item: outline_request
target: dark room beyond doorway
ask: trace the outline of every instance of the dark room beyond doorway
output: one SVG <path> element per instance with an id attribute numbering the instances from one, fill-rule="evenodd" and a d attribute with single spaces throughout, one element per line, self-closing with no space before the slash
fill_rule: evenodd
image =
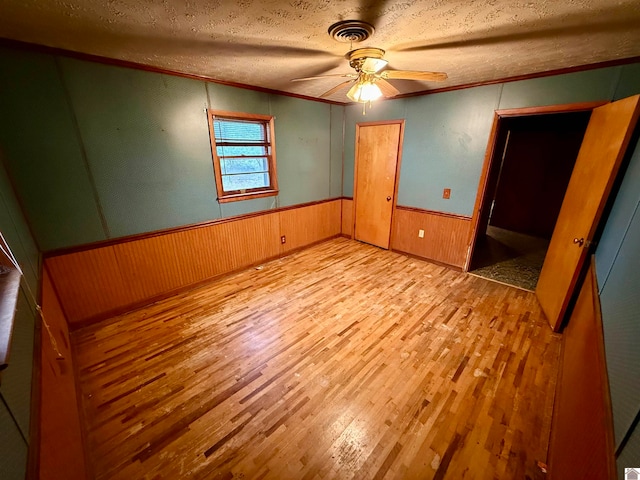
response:
<path id="1" fill-rule="evenodd" d="M 470 269 L 473 274 L 529 290 L 534 290 L 543 264 L 544 259 L 591 113 L 591 111 L 524 116 L 505 119 L 498 132 L 504 139 L 504 146 L 495 152 L 489 177 L 485 208 L 490 212 L 486 226 L 477 238 Z"/>

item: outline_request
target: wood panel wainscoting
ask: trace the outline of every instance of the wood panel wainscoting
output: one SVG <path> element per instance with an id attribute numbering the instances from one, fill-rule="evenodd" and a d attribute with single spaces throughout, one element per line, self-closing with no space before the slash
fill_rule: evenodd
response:
<path id="1" fill-rule="evenodd" d="M 433 261 L 462 269 L 465 264 L 468 247 L 469 230 L 471 226 L 471 218 L 454 214 L 425 210 L 411 207 L 397 206 L 394 215 L 391 249 L 400 252 L 424 258 Z M 424 238 L 419 237 L 419 230 L 424 230 Z"/>
<path id="2" fill-rule="evenodd" d="M 67 320 L 72 328 L 82 323 L 97 321 L 152 302 L 215 277 L 273 259 L 297 249 L 339 235 L 341 231 L 341 198 L 323 201 L 214 221 L 196 225 L 98 243 L 69 251 L 56 252 L 45 256 L 45 267 L 50 275 Z M 287 243 L 280 243 L 283 235 Z"/>
<path id="3" fill-rule="evenodd" d="M 39 434 L 29 448 L 37 448 L 37 472 L 35 478 L 42 480 L 84 480 L 91 477 L 88 473 L 79 408 L 73 351 L 71 347 L 67 323 L 56 295 L 48 273 L 43 270 L 41 291 L 42 297 L 42 315 L 49 328 L 41 328 L 39 414 Z"/>
<path id="4" fill-rule="evenodd" d="M 287 253 L 318 242 L 325 239 L 339 235 L 341 231 L 341 200 L 337 200 L 305 207 L 285 210 L 279 213 L 280 231 L 280 235 L 286 235 L 286 243 L 282 245 L 282 253 Z"/>
<path id="5" fill-rule="evenodd" d="M 617 479 L 614 440 L 614 432 L 609 384 L 606 363 L 604 336 L 594 258 L 592 257 L 588 273 L 583 284 L 577 301 L 567 325 L 563 333 L 561 363 L 556 391 L 549 454 L 549 470 L 551 479 L 584 478 Z"/>
<path id="6" fill-rule="evenodd" d="M 353 213 L 353 198 L 342 198 L 342 229 L 341 231 L 342 235 L 351 238 L 353 237 L 353 228 L 354 224 Z"/>

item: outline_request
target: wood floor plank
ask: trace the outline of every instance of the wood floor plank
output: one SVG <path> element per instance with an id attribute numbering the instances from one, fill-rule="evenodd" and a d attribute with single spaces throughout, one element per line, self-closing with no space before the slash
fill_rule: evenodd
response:
<path id="1" fill-rule="evenodd" d="M 559 336 L 551 332 L 533 294 L 343 238 L 337 238 L 257 268 L 246 270 L 130 313 L 75 331 L 72 338 L 76 349 L 90 455 L 98 479 L 280 478 L 537 478 L 535 461 L 545 461 L 559 354 Z"/>

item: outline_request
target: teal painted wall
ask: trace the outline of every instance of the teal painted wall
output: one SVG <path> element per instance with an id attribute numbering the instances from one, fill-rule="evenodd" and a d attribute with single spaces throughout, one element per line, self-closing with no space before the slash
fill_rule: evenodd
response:
<path id="1" fill-rule="evenodd" d="M 345 196 L 353 196 L 353 177 L 355 134 L 355 123 L 367 121 L 402 118 L 406 120 L 397 204 L 470 216 L 473 211 L 482 166 L 495 110 L 601 100 L 608 101 L 623 93 L 634 92 L 633 76 L 640 68 L 634 65 L 625 67 L 614 67 L 467 89 L 375 103 L 363 117 L 360 105 L 348 105 L 346 109 L 344 184 L 343 191 Z M 448 201 L 442 198 L 443 188 L 451 188 L 451 197 Z"/>
<path id="2" fill-rule="evenodd" d="M 103 228 L 80 142 L 77 133 L 76 123 L 59 72 L 59 65 L 54 57 L 39 54 L 16 52 L 0 47 L 0 144 L 0 153 L 19 194 L 20 199 L 40 247 L 44 249 L 73 244 L 87 243 L 107 238 L 107 234 Z"/>
<path id="3" fill-rule="evenodd" d="M 607 363 L 611 395 L 616 446 L 620 445 L 625 436 L 631 436 L 618 457 L 618 474 L 621 479 L 626 467 L 636 467 L 640 458 L 640 430 L 637 425 L 633 431 L 629 431 L 633 421 L 640 413 L 640 198 L 640 141 L 629 147 L 630 159 L 596 251 L 596 267 L 600 292 Z M 616 100 L 640 93 L 640 63 L 619 67 L 619 78 L 612 98 Z"/>
<path id="4" fill-rule="evenodd" d="M 38 291 L 39 263 L 39 254 L 33 240 L 14 194 L 4 167 L 0 164 L 0 229 L 24 273 L 17 303 L 8 368 L 2 372 L 0 391 L 3 400 L 0 404 L 0 449 L 2 456 L 0 463 L 0 478 L 10 480 L 25 479 L 29 435 L 34 332 L 36 319 L 35 304 L 32 295 Z"/>
<path id="5" fill-rule="evenodd" d="M 631 436 L 618 457 L 618 469 L 620 479 L 625 467 L 636 467 L 640 458 L 640 427 L 631 425 L 640 413 L 640 207 L 640 142 L 635 149 L 596 252 L 596 262 L 600 291 L 606 354 L 612 405 L 616 447 L 620 446 L 625 436 Z"/>
<path id="6" fill-rule="evenodd" d="M 620 67 L 615 67 L 540 78 L 531 79 L 523 81 L 505 83 L 500 97 L 499 108 L 504 109 L 551 105 L 604 100 L 612 100 L 619 77 Z"/>
<path id="7" fill-rule="evenodd" d="M 45 251 L 290 205 L 338 197 L 342 195 L 342 127 L 344 107 L 242 89 L 195 80 L 47 55 L 0 48 L 3 70 L 0 74 L 0 150 L 32 228 L 39 250 Z M 219 110 L 275 115 L 276 150 L 280 196 L 221 205 L 217 201 L 206 112 L 207 107 Z"/>
<path id="8" fill-rule="evenodd" d="M 280 193 L 278 206 L 287 206 L 324 199 L 331 197 L 331 112 L 329 104 L 314 102 L 283 96 L 272 95 L 270 104 L 275 120 L 278 178 Z"/>
<path id="9" fill-rule="evenodd" d="M 69 93 L 71 107 L 77 119 L 80 140 L 84 146 L 88 164 L 110 237 L 118 237 L 217 218 L 220 214 L 217 206 L 207 120 L 205 110 L 207 104 L 206 89 L 203 82 L 177 77 L 62 58 L 60 62 L 63 80 Z"/>
<path id="10" fill-rule="evenodd" d="M 637 203 L 608 275 L 600 283 L 600 296 L 604 327 L 606 353 L 612 404 L 616 445 L 620 444 L 623 438 L 632 426 L 633 421 L 640 411 L 640 203 Z"/>
<path id="11" fill-rule="evenodd" d="M 477 88 L 407 99 L 405 135 L 400 176 L 398 199 L 400 205 L 418 206 L 427 205 L 430 210 L 453 212 L 465 215 L 472 214 L 483 159 L 501 89 L 499 84 Z M 442 198 L 443 188 L 451 188 L 451 197 L 448 201 Z"/>
<path id="12" fill-rule="evenodd" d="M 633 150 L 633 154 L 631 158 L 610 213 L 609 213 L 606 225 L 597 247 L 596 268 L 601 292 L 608 279 L 610 273 L 627 232 L 640 200 L 640 157 L 640 147 L 636 146 Z"/>
<path id="13" fill-rule="evenodd" d="M 380 102 L 373 105 L 363 117 L 361 105 L 350 105 L 346 107 L 344 183 L 344 196 L 353 196 L 355 135 L 356 124 L 388 119 L 405 119 L 405 127 L 398 192 L 398 204 L 434 210 L 470 215 L 472 211 L 485 149 L 493 119 L 493 111 L 497 108 L 501 86 L 488 86 L 439 94 Z M 442 190 L 450 187 L 452 192 L 450 200 L 442 200 Z"/>
<path id="14" fill-rule="evenodd" d="M 331 185 L 331 197 L 337 197 L 342 196 L 343 186 L 342 180 L 343 172 L 343 155 L 344 137 L 345 117 L 344 113 L 345 109 L 341 106 L 331 105 L 331 133 L 331 177 L 330 181 Z"/>
<path id="15" fill-rule="evenodd" d="M 637 468 L 640 464 L 640 428 L 636 428 L 629 439 L 624 450 L 620 454 L 617 460 L 618 476 L 621 480 L 625 480 L 623 475 L 626 468 Z"/>

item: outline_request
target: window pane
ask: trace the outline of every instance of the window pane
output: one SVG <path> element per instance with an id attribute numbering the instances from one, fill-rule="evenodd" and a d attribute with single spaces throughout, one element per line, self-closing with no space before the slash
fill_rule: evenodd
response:
<path id="1" fill-rule="evenodd" d="M 214 132 L 217 142 L 227 142 L 258 143 L 263 143 L 266 141 L 265 134 L 265 130 L 263 127 L 263 122 L 258 121 L 254 122 L 236 120 L 218 119 L 214 119 Z"/>
<path id="2" fill-rule="evenodd" d="M 267 158 L 261 157 L 263 158 L 237 158 L 229 159 L 221 158 L 220 161 L 223 176 L 224 175 L 228 174 L 247 173 L 267 172 L 269 171 Z"/>
<path id="3" fill-rule="evenodd" d="M 218 156 L 222 157 L 225 156 L 253 156 L 251 157 L 263 156 L 267 154 L 266 148 L 259 146 L 249 146 L 245 145 L 239 146 L 219 146 L 219 144 L 216 148 Z"/>
<path id="4" fill-rule="evenodd" d="M 222 178 L 223 187 L 224 191 L 233 191 L 238 190 L 269 187 L 269 177 L 268 173 L 257 173 L 253 174 L 223 175 Z"/>
<path id="5" fill-rule="evenodd" d="M 214 159 L 216 170 L 221 174 L 216 183 L 219 197 L 223 202 L 225 197 L 230 198 L 226 201 L 243 200 L 256 193 L 270 189 L 272 182 L 277 184 L 275 168 L 275 145 L 270 144 L 272 117 L 247 115 L 237 113 L 237 118 L 224 117 L 226 112 L 217 112 L 222 116 L 218 117 L 215 111 L 211 111 L 209 118 L 213 132 L 212 145 L 214 149 Z"/>

